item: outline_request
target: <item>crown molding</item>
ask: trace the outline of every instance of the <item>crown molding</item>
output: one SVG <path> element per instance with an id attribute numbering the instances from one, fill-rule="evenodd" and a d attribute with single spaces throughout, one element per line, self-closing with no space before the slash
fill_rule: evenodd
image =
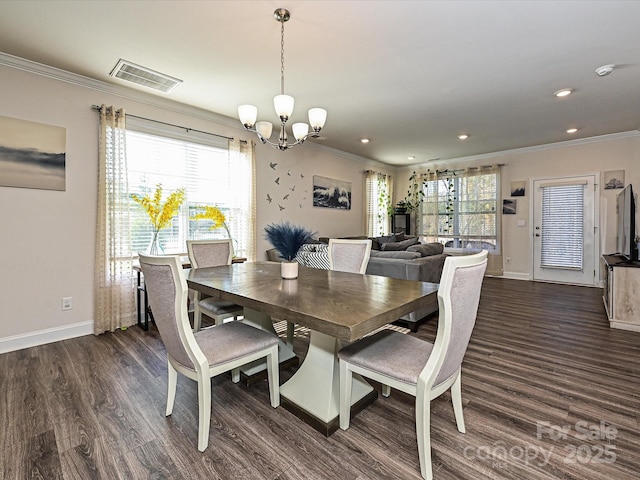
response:
<path id="1" fill-rule="evenodd" d="M 451 165 L 463 163 L 470 163 L 483 160 L 491 159 L 495 160 L 504 157 L 561 148 L 565 147 L 595 143 L 632 137 L 640 137 L 640 130 L 629 131 L 571 140 L 507 150 L 451 159 L 440 159 L 436 161 L 422 163 L 399 167 L 398 170 L 402 171 L 434 166 L 439 165 Z"/>

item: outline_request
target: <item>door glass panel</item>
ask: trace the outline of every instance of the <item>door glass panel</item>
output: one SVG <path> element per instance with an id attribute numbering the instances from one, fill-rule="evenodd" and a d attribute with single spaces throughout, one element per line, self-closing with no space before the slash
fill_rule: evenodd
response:
<path id="1" fill-rule="evenodd" d="M 546 268 L 561 268 L 582 270 L 584 254 L 584 183 L 575 185 L 561 185 L 543 186 L 542 191 L 542 214 L 541 251 L 540 266 Z"/>

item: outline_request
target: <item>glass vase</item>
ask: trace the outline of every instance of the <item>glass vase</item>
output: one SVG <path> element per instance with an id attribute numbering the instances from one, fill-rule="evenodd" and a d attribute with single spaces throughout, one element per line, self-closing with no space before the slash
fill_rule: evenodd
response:
<path id="1" fill-rule="evenodd" d="M 160 255 L 164 255 L 164 250 L 160 244 L 159 231 L 155 231 L 153 235 L 150 243 L 147 249 L 147 253 L 150 255 L 156 256 Z"/>

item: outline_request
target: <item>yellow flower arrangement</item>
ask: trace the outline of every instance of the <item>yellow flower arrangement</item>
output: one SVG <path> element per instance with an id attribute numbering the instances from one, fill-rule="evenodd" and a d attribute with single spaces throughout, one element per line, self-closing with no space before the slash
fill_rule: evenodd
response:
<path id="1" fill-rule="evenodd" d="M 226 221 L 227 220 L 225 216 L 219 208 L 215 206 L 199 206 L 197 210 L 204 210 L 204 212 L 198 213 L 189 218 L 195 220 L 210 220 L 212 224 L 209 229 L 211 230 L 215 230 L 221 227 L 223 227 L 227 233 L 229 239 L 235 242 L 231 235 L 230 230 Z"/>
<path id="2" fill-rule="evenodd" d="M 151 254 L 158 253 L 157 248 L 158 235 L 160 230 L 168 226 L 172 218 L 178 213 L 180 206 L 184 200 L 185 192 L 183 188 L 178 189 L 170 194 L 163 205 L 162 196 L 163 189 L 161 183 L 158 183 L 152 198 L 148 195 L 141 197 L 135 194 L 131 195 L 132 199 L 144 208 L 150 219 L 154 230 L 154 234 L 151 245 L 152 247 Z"/>
<path id="3" fill-rule="evenodd" d="M 204 219 L 205 220 L 209 220 L 213 223 L 209 230 L 214 230 L 223 226 L 224 226 L 228 233 L 228 229 L 226 223 L 226 218 L 219 208 L 215 206 L 206 206 L 202 207 L 198 207 L 198 209 L 204 209 L 204 212 L 198 213 L 190 218 L 196 220 Z"/>

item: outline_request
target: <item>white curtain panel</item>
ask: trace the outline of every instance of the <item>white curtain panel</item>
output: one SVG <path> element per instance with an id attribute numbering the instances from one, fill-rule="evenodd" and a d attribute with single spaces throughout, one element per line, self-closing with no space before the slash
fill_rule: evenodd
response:
<path id="1" fill-rule="evenodd" d="M 130 246 L 129 194 L 128 190 L 125 133 L 125 110 L 103 105 L 100 110 L 98 193 L 94 290 L 94 335 L 135 324 L 135 287 L 133 271 L 133 257 Z"/>
<path id="2" fill-rule="evenodd" d="M 245 183 L 250 191 L 242 191 L 242 186 L 240 185 L 234 190 L 234 194 L 237 196 L 235 204 L 248 214 L 245 218 L 237 218 L 233 220 L 238 223 L 238 228 L 242 237 L 245 247 L 246 257 L 249 262 L 255 261 L 256 257 L 256 181 L 255 162 L 254 145 L 252 141 L 239 140 L 234 138 L 229 140 L 228 147 L 229 147 L 230 165 L 233 165 L 237 170 L 232 178 L 250 178 L 250 181 Z"/>

